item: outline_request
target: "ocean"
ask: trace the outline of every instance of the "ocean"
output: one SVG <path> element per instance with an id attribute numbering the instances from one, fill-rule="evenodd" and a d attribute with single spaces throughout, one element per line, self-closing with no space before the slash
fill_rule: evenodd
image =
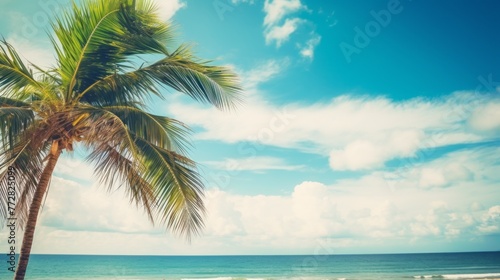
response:
<path id="1" fill-rule="evenodd" d="M 392 280 L 415 279 L 500 279 L 500 252 L 481 252 L 479 253 L 442 253 L 420 254 L 338 255 L 282 256 L 112 256 L 70 255 L 32 255 L 26 279 L 35 280 L 76 280 L 91 279 L 102 280 L 117 279 L 130 280 L 173 279 L 252 280 L 274 279 L 309 280 L 329 279 L 334 280 L 366 280 L 383 279 Z M 12 279 L 13 273 L 7 270 L 8 264 L 3 262 L 5 267 L 0 270 L 0 279 Z"/>

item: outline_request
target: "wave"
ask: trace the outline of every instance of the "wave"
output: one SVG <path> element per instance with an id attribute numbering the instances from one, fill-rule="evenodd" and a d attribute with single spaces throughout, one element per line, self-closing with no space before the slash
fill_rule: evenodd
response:
<path id="1" fill-rule="evenodd" d="M 418 279 L 470 279 L 487 279 L 500 278 L 500 273 L 483 273 L 481 274 L 454 274 L 434 275 L 425 275 L 413 276 L 413 278 Z"/>
<path id="2" fill-rule="evenodd" d="M 180 280 L 232 280 L 235 278 L 231 277 L 215 277 L 211 278 L 183 278 Z"/>
<path id="3" fill-rule="evenodd" d="M 414 279 L 454 279 L 458 280 L 489 279 L 500 279 L 500 273 L 479 273 L 477 274 L 454 274 L 432 275 L 421 275 L 413 276 Z M 312 280 L 325 279 L 327 278 L 319 277 L 274 277 L 258 278 L 236 277 L 214 277 L 210 278 L 183 278 L 180 280 L 270 280 L 283 279 L 294 280 L 292 279 L 301 280 L 308 279 Z M 335 280 L 347 280 L 347 278 L 337 278 L 333 277 L 333 278 L 328 277 L 328 279 Z"/>
<path id="4" fill-rule="evenodd" d="M 180 280 L 275 280 L 279 279 L 296 280 L 302 280 L 306 279 L 315 280 L 324 279 L 326 278 L 320 277 L 293 277 L 289 278 L 285 277 L 278 277 L 260 278 L 256 278 L 236 277 L 213 277 L 211 278 L 183 278 Z M 329 278 L 327 279 L 336 280 L 348 280 L 348 278 L 340 277 L 342 278 Z"/>
<path id="5" fill-rule="evenodd" d="M 263 280 L 272 279 L 270 278 L 255 278 L 237 277 L 213 277 L 209 278 L 183 278 L 180 280 Z"/>

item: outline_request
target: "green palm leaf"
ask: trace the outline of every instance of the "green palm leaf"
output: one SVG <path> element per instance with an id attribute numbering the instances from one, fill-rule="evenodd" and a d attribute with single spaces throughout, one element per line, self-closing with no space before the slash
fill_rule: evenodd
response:
<path id="1" fill-rule="evenodd" d="M 17 138 L 33 123 L 35 116 L 34 112 L 27 103 L 14 99 L 4 97 L 0 97 L 0 132 L 1 142 L 5 151 L 14 149 L 14 146 Z"/>
<path id="2" fill-rule="evenodd" d="M 95 1 L 90 1 L 86 9 L 82 9 L 75 5 L 72 10 L 67 12 L 61 17 L 57 19 L 54 28 L 58 41 L 54 41 L 58 56 L 63 84 L 69 86 L 65 100 L 69 100 L 97 81 L 114 73 L 119 72 L 130 63 L 131 56 L 135 55 L 157 53 L 168 53 L 164 45 L 172 36 L 169 26 L 161 23 L 158 19 L 152 6 L 143 1 L 121 0 Z"/>
<path id="3" fill-rule="evenodd" d="M 200 61 L 192 55 L 188 47 L 182 45 L 172 54 L 150 65 L 127 73 L 110 75 L 88 87 L 81 95 L 81 102 L 85 102 L 96 106 L 106 104 L 123 102 L 123 100 L 130 100 L 143 101 L 150 93 L 158 95 L 158 86 L 166 86 L 186 94 L 199 101 L 214 105 L 220 109 L 230 109 L 240 101 L 241 90 L 237 76 L 232 71 L 225 67 L 212 66 L 207 62 Z"/>
<path id="4" fill-rule="evenodd" d="M 40 86 L 38 81 L 36 81 L 31 72 L 24 63 L 14 48 L 4 40 L 0 40 L 0 91 L 7 97 L 19 98 L 20 96 L 16 94 L 24 88 L 27 87 L 39 88 Z"/>
<path id="5" fill-rule="evenodd" d="M 145 180 L 154 186 L 154 193 L 157 200 L 161 221 L 167 224 L 173 231 L 185 236 L 189 239 L 193 234 L 198 234 L 203 225 L 203 214 L 205 210 L 203 203 L 203 185 L 201 181 L 194 162 L 183 156 L 171 151 L 156 146 L 140 138 L 136 138 L 137 146 L 145 168 L 144 175 Z"/>
<path id="6" fill-rule="evenodd" d="M 15 213 L 19 220 L 20 227 L 23 227 L 27 221 L 29 210 L 29 205 L 37 186 L 43 169 L 43 162 L 47 154 L 48 143 L 42 140 L 47 137 L 47 132 L 39 125 L 33 125 L 27 130 L 22 133 L 16 138 L 16 142 L 12 148 L 8 149 L 2 149 L 0 155 L 1 160 L 0 167 L 0 193 L 3 199 L 0 199 L 0 216 L 3 219 L 7 218 L 8 200 L 7 201 L 8 179 L 8 167 L 13 167 L 16 171 L 16 196 L 17 200 Z"/>
<path id="7" fill-rule="evenodd" d="M 97 81 L 80 94 L 79 101 L 85 103 L 95 106 L 126 105 L 132 103 L 141 104 L 149 96 L 153 94 L 160 97 L 161 96 L 154 81 L 140 71 L 134 71 L 123 74 L 114 73 L 102 79 Z"/>
<path id="8" fill-rule="evenodd" d="M 186 153 L 187 138 L 189 134 L 189 131 L 185 125 L 178 121 L 170 118 L 147 113 L 135 107 L 129 106 L 110 106 L 102 108 L 118 117 L 127 127 L 130 132 L 154 145 L 161 147 L 165 149 L 182 153 Z"/>
<path id="9" fill-rule="evenodd" d="M 78 141 L 91 152 L 86 160 L 95 166 L 95 174 L 108 190 L 119 188 L 124 189 L 131 202 L 144 209 L 150 219 L 189 239 L 202 230 L 205 209 L 203 202 L 203 184 L 195 162 L 187 157 L 190 131 L 181 121 L 147 112 L 146 103 L 153 96 L 163 98 L 165 88 L 181 92 L 198 101 L 211 104 L 220 109 L 232 109 L 240 100 L 241 89 L 237 77 L 229 68 L 216 66 L 195 57 L 187 46 L 172 47 L 173 29 L 171 25 L 160 20 L 151 1 L 143 0 L 82 0 L 57 17 L 52 24 L 54 35 L 51 39 L 58 61 L 54 68 L 44 69 L 32 64 L 26 65 L 14 48 L 4 40 L 0 41 L 0 218 L 4 220 L 9 217 L 9 182 L 8 173 L 9 167 L 16 169 L 16 191 L 17 200 L 15 213 L 20 225 L 25 228 L 16 279 L 23 279 L 26 271 L 38 214 L 58 159 L 62 152 L 72 152 Z"/>
<path id="10" fill-rule="evenodd" d="M 116 149 L 105 143 L 93 144 L 93 150 L 86 160 L 95 165 L 95 173 L 100 182 L 106 186 L 108 186 L 108 190 L 124 187 L 130 198 L 130 201 L 135 203 L 137 207 L 142 207 L 146 212 L 151 222 L 154 222 L 155 212 L 155 197 L 153 191 L 153 187 L 141 177 L 142 170 L 141 166 L 136 164 L 126 156 L 117 151 Z"/>
<path id="11" fill-rule="evenodd" d="M 208 62 L 200 61 L 194 57 L 187 46 L 181 46 L 171 55 L 155 63 L 149 67 L 139 70 L 152 79 L 163 85 L 165 85 L 190 96 L 194 99 L 199 101 L 208 103 L 213 105 L 220 109 L 231 108 L 240 100 L 240 89 L 237 76 L 231 71 L 224 67 L 214 66 L 209 65 Z"/>

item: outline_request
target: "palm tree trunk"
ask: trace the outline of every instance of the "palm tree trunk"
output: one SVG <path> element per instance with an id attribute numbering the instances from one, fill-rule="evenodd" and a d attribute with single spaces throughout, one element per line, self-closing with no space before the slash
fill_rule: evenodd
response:
<path id="1" fill-rule="evenodd" d="M 61 153 L 61 150 L 57 142 L 53 142 L 50 154 L 48 156 L 48 162 L 41 176 L 30 207 L 27 223 L 25 228 L 22 246 L 21 248 L 19 260 L 14 279 L 17 280 L 24 280 L 27 268 L 31 250 L 34 236 L 37 219 L 43 198 L 47 190 L 50 180 L 58 159 Z"/>

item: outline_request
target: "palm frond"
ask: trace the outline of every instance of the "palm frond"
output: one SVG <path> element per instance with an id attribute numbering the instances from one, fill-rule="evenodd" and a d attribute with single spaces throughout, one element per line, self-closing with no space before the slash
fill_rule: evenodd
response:
<path id="1" fill-rule="evenodd" d="M 82 108 L 82 112 L 87 112 L 88 116 L 85 122 L 92 124 L 82 141 L 92 152 L 87 159 L 96 166 L 95 171 L 101 182 L 111 187 L 125 187 L 130 196 L 131 200 L 139 204 L 144 204 L 144 208 L 151 219 L 157 218 L 159 222 L 165 224 L 174 231 L 189 238 L 200 230 L 203 224 L 202 217 L 204 209 L 202 198 L 203 185 L 196 170 L 196 166 L 194 162 L 179 154 L 154 144 L 172 148 L 174 141 L 183 143 L 185 131 L 176 121 L 146 113 L 135 107 Z"/>
<path id="2" fill-rule="evenodd" d="M 88 115 L 85 120 L 80 122 L 79 126 L 83 127 L 87 130 L 83 134 L 82 143 L 90 149 L 95 143 L 104 143 L 114 148 L 119 148 L 120 151 L 127 151 L 133 159 L 137 157 L 136 144 L 135 146 L 134 137 L 127 125 L 120 117 L 111 111 L 100 108 L 86 106 L 78 109 L 76 115 L 86 114 Z"/>
<path id="3" fill-rule="evenodd" d="M 4 97 L 0 97 L 0 141 L 2 144 L 2 150 L 9 150 L 14 149 L 15 144 L 18 137 L 23 134 L 24 131 L 28 129 L 35 119 L 35 115 L 29 104 L 18 100 Z"/>
<path id="4" fill-rule="evenodd" d="M 95 33 L 98 28 L 107 28 L 112 29 L 118 13 L 120 9 L 118 1 L 109 0 L 111 1 L 86 1 L 87 6 L 82 8 L 73 3 L 72 9 L 65 12 L 60 16 L 56 18 L 53 24 L 53 28 L 58 41 L 53 40 L 53 44 L 55 48 L 58 57 L 59 69 L 62 82 L 67 88 L 64 99 L 69 100 L 72 92 L 79 81 L 79 77 L 78 72 L 80 67 L 85 66 L 87 55 L 95 54 L 99 53 L 103 63 L 106 57 L 108 61 L 114 58 L 112 65 L 121 61 L 124 58 L 116 55 L 120 52 L 119 48 L 108 45 L 91 44 L 92 40 L 96 40 Z M 113 71 L 113 66 L 107 71 Z M 96 72 L 97 76 L 104 74 Z M 111 67 L 107 63 L 105 66 Z M 91 66 L 91 60 L 88 65 Z M 95 47 L 99 48 L 96 51 Z"/>
<path id="5" fill-rule="evenodd" d="M 156 146 L 141 138 L 137 137 L 136 142 L 141 158 L 141 160 L 145 167 L 143 178 L 153 186 L 160 218 L 162 223 L 175 232 L 190 239 L 193 235 L 198 234 L 203 226 L 203 217 L 205 209 L 203 202 L 203 185 L 201 181 L 199 173 L 197 172 L 195 163 L 189 159 L 176 153 Z"/>
<path id="6" fill-rule="evenodd" d="M 227 67 L 213 66 L 209 65 L 210 62 L 200 61 L 194 57 L 187 46 L 182 45 L 171 55 L 153 64 L 138 71 L 149 77 L 162 85 L 164 85 L 186 94 L 198 101 L 205 102 L 213 105 L 220 109 L 231 109 L 241 101 L 241 90 L 237 75 Z"/>
<path id="7" fill-rule="evenodd" d="M 128 193 L 131 201 L 136 203 L 137 206 L 142 206 L 148 215 L 151 221 L 154 221 L 154 214 L 155 198 L 152 190 L 152 186 L 141 177 L 143 166 L 137 161 L 138 155 L 134 137 L 128 128 L 127 124 L 117 115 L 110 111 L 99 108 L 84 108 L 81 112 L 89 116 L 81 123 L 84 125 L 90 125 L 89 130 L 85 132 L 85 136 L 82 142 L 91 152 L 86 161 L 95 164 L 94 172 L 102 183 L 108 186 L 108 190 L 115 188 L 125 187 L 126 192 Z"/>
<path id="8" fill-rule="evenodd" d="M 173 40 L 174 31 L 172 25 L 167 22 L 163 22 L 159 17 L 157 13 L 158 7 L 152 1 L 142 0 L 128 0 L 122 7 L 123 9 L 119 16 L 120 23 L 123 27 L 122 33 L 116 39 L 123 48 L 126 55 L 162 54 L 169 54 L 166 46 L 170 45 Z"/>
<path id="9" fill-rule="evenodd" d="M 24 63 L 19 55 L 13 47 L 4 40 L 0 40 L 0 90 L 4 96 L 14 98 L 19 97 L 15 94 L 20 90 L 29 86 L 38 88 L 39 84 L 33 76 L 31 71 Z"/>
<path id="10" fill-rule="evenodd" d="M 129 197 L 131 202 L 135 203 L 137 207 L 142 207 L 148 215 L 150 221 L 154 223 L 155 211 L 155 197 L 153 191 L 153 187 L 141 177 L 142 167 L 129 159 L 130 155 L 125 151 L 121 151 L 123 154 L 118 151 L 106 143 L 96 143 L 94 142 L 91 147 L 93 150 L 87 158 L 88 162 L 93 163 L 95 167 L 94 172 L 101 183 L 108 187 L 108 191 L 114 188 L 124 188 Z"/>
<path id="11" fill-rule="evenodd" d="M 110 112 L 114 115 L 121 119 L 131 133 L 147 141 L 156 146 L 169 150 L 181 153 L 185 153 L 189 142 L 187 138 L 190 132 L 188 128 L 183 123 L 171 118 L 151 114 L 132 106 L 109 106 L 101 108 Z"/>
<path id="12" fill-rule="evenodd" d="M 157 85 L 169 87 L 186 94 L 199 101 L 212 104 L 221 109 L 231 109 L 241 101 L 241 90 L 237 75 L 227 67 L 212 66 L 207 62 L 198 61 L 191 53 L 187 46 L 181 46 L 175 52 L 151 65 L 123 74 L 112 74 L 88 87 L 81 95 L 81 101 L 96 106 L 101 106 L 105 104 L 119 104 L 125 100 L 131 100 L 142 101 L 151 94 L 161 96 L 158 92 Z"/>
<path id="13" fill-rule="evenodd" d="M 72 10 L 66 12 L 55 20 L 53 27 L 58 40 L 52 40 L 59 59 L 62 82 L 67 86 L 66 100 L 74 98 L 96 81 L 115 73 L 119 73 L 124 66 L 128 63 L 131 55 L 158 53 L 166 53 L 165 42 L 171 37 L 169 25 L 160 22 L 157 18 L 154 11 L 146 5 L 139 5 L 133 0 L 118 0 L 98 1 L 84 1 L 81 7 L 74 4 Z"/>
<path id="14" fill-rule="evenodd" d="M 154 81 L 139 71 L 134 71 L 123 74 L 114 73 L 102 79 L 97 81 L 80 94 L 80 102 L 89 104 L 93 106 L 127 105 L 131 102 L 142 103 L 152 94 L 160 96 Z"/>
<path id="15" fill-rule="evenodd" d="M 163 224 L 174 232 L 189 238 L 200 231 L 203 226 L 203 184 L 195 162 L 185 156 L 189 141 L 189 129 L 182 123 L 173 119 L 148 113 L 145 106 L 147 99 L 154 95 L 162 97 L 161 90 L 167 88 L 184 93 L 196 100 L 213 105 L 220 109 L 232 109 L 241 99 L 241 90 L 237 76 L 229 67 L 213 66 L 210 61 L 203 61 L 195 57 L 185 44 L 171 52 L 170 46 L 173 36 L 173 26 L 160 20 L 156 13 L 156 8 L 151 0 L 87 0 L 73 2 L 71 9 L 59 15 L 52 23 L 54 34 L 51 38 L 58 59 L 55 68 L 45 70 L 34 65 L 26 66 L 15 49 L 4 40 L 0 42 L 0 219 L 8 218 L 9 167 L 16 169 L 17 198 L 16 214 L 22 227 L 27 220 L 30 203 L 40 201 L 55 163 L 54 159 L 42 178 L 46 157 L 50 152 L 73 151 L 73 142 L 80 142 L 91 151 L 87 160 L 95 165 L 95 173 L 101 182 L 110 189 L 125 188 L 131 202 L 143 207 L 150 219 Z M 138 66 L 137 61 L 149 59 L 156 62 Z M 30 224 L 36 222 L 36 216 L 31 215 Z M 42 185 L 34 199 L 38 184 Z"/>
<path id="16" fill-rule="evenodd" d="M 9 204 L 7 195 L 9 184 L 8 171 L 10 167 L 15 169 L 16 197 L 15 214 L 18 219 L 20 226 L 23 227 L 28 217 L 30 203 L 37 186 L 40 177 L 43 170 L 44 160 L 48 152 L 49 142 L 46 141 L 47 135 L 47 131 L 38 125 L 32 125 L 29 129 L 22 133 L 17 139 L 18 141 L 12 149 L 2 149 L 0 156 L 0 217 L 4 220 L 7 216 L 7 211 Z"/>
<path id="17" fill-rule="evenodd" d="M 37 70 L 38 81 L 43 83 L 46 85 L 56 86 L 61 87 L 62 83 L 62 81 L 59 75 L 60 74 L 58 70 L 59 69 L 53 68 L 47 69 L 43 69 L 35 65 L 32 65 L 35 70 Z M 59 100 L 63 100 L 62 99 L 61 93 L 62 94 L 61 90 L 54 91 Z"/>

